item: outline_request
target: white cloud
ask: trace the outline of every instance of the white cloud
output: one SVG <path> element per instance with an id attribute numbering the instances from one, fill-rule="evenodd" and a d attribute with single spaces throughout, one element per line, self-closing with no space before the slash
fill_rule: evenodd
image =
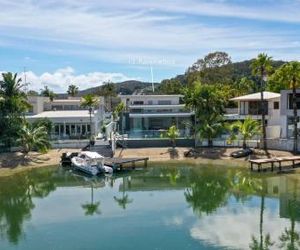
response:
<path id="1" fill-rule="evenodd" d="M 46 72 L 40 75 L 37 74 L 31 71 L 26 72 L 26 82 L 29 83 L 27 88 L 33 90 L 40 91 L 44 86 L 48 86 L 52 90 L 56 92 L 65 92 L 70 84 L 75 84 L 81 89 L 86 89 L 86 88 L 98 86 L 102 84 L 109 81 L 114 82 L 118 82 L 135 79 L 136 78 L 131 78 L 121 73 L 92 72 L 85 74 L 80 74 L 76 75 L 75 70 L 71 67 L 68 67 L 59 69 L 52 73 Z M 24 80 L 24 72 L 18 75 Z"/>
<path id="2" fill-rule="evenodd" d="M 226 207 L 221 209 L 216 213 L 212 215 L 204 217 L 196 223 L 194 225 L 190 230 L 191 237 L 195 239 L 204 241 L 215 246 L 227 248 L 240 249 L 248 249 L 252 239 L 252 235 L 259 238 L 260 209 L 257 207 L 244 207 L 240 205 L 237 207 Z M 264 223 L 263 225 L 264 235 L 270 232 L 271 240 L 276 243 L 271 249 L 278 249 L 280 235 L 284 232 L 285 227 L 290 228 L 290 223 L 288 219 L 279 218 L 277 208 L 276 210 L 264 209 Z M 299 226 L 297 224 L 297 230 L 299 230 Z"/>
<path id="3" fill-rule="evenodd" d="M 278 1 L 271 5 L 266 1 L 259 4 L 234 4 L 227 1 L 166 0 L 163 4 L 157 0 L 149 1 L 143 0 L 139 1 L 125 0 L 98 1 L 90 0 L 84 1 L 74 0 L 60 1 L 56 0 L 34 1 L 16 1 L 0 0 L 2 11 L 0 17 L 0 32 L 7 38 L 6 44 L 10 43 L 15 47 L 62 55 L 72 55 L 126 64 L 129 57 L 141 57 L 159 60 L 164 57 L 173 62 L 173 56 L 178 63 L 187 65 L 211 50 L 240 50 L 242 54 L 250 52 L 254 55 L 266 49 L 277 55 L 285 55 L 280 49 L 299 49 L 299 36 L 293 31 L 280 30 L 276 32 L 267 28 L 253 28 L 252 24 L 246 24 L 242 25 L 238 22 L 220 22 L 213 24 L 205 20 L 204 16 L 225 17 L 300 23 L 300 17 L 298 11 L 300 3 L 295 1 Z M 25 38 L 35 41 L 34 46 L 27 45 L 24 41 Z M 192 19 L 193 15 L 202 17 L 200 19 Z M 172 68 L 179 65 L 171 64 Z"/>

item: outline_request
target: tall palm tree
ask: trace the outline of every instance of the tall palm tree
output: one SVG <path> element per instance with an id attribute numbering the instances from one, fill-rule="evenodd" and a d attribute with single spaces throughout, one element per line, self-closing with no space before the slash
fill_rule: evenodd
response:
<path id="1" fill-rule="evenodd" d="M 81 206 L 85 211 L 85 215 L 90 216 L 94 215 L 95 214 L 101 214 L 101 211 L 99 209 L 100 202 L 96 202 L 95 204 L 94 200 L 93 183 L 91 183 L 91 202 L 81 205 Z"/>
<path id="2" fill-rule="evenodd" d="M 68 86 L 67 94 L 70 96 L 74 97 L 75 96 L 78 94 L 78 90 L 79 90 L 77 86 L 72 84 Z"/>
<path id="3" fill-rule="evenodd" d="M 265 79 L 270 73 L 272 69 L 271 61 L 272 57 L 270 57 L 266 54 L 264 53 L 260 53 L 256 59 L 252 62 L 251 66 L 252 70 L 252 74 L 259 77 L 260 79 L 260 85 L 261 105 L 261 115 L 262 131 L 262 135 L 263 137 L 261 141 L 263 149 L 267 151 L 266 131 L 265 112 L 266 112 L 264 104 L 264 94 L 263 96 L 264 89 L 264 85 Z"/>
<path id="4" fill-rule="evenodd" d="M 88 108 L 89 112 L 90 120 L 90 139 L 92 142 L 92 112 L 94 108 L 98 105 L 98 98 L 91 94 L 88 94 L 84 96 L 81 102 L 81 106 L 85 108 Z"/>
<path id="5" fill-rule="evenodd" d="M 32 106 L 27 102 L 27 97 L 23 89 L 25 85 L 22 82 L 21 78 L 18 78 L 17 75 L 10 72 L 1 74 L 3 79 L 0 82 L 0 135 L 7 146 L 10 147 L 16 139 L 18 131 L 21 126 L 21 119 L 26 111 Z"/>
<path id="6" fill-rule="evenodd" d="M 246 141 L 251 139 L 256 135 L 260 134 L 261 129 L 260 126 L 259 122 L 255 120 L 250 117 L 247 117 L 243 122 L 239 121 L 237 121 L 230 125 L 229 129 L 231 133 L 229 140 L 229 141 L 233 140 L 237 138 L 237 134 L 239 134 L 242 136 L 243 142 L 243 146 L 244 150 L 247 146 L 247 145 Z"/>
<path id="7" fill-rule="evenodd" d="M 101 91 L 101 95 L 102 95 L 106 98 L 104 99 L 109 99 L 110 101 L 110 106 L 109 110 L 112 111 L 112 97 L 115 97 L 116 95 L 116 88 L 114 83 L 109 82 L 107 83 L 106 83 L 102 86 Z"/>
<path id="8" fill-rule="evenodd" d="M 295 61 L 284 64 L 280 68 L 276 70 L 275 74 L 274 74 L 276 78 L 283 83 L 284 83 L 290 88 L 292 88 L 292 98 L 293 112 L 293 116 L 294 132 L 293 130 L 294 138 L 293 149 L 294 153 L 296 153 L 298 149 L 298 130 L 297 125 L 298 121 L 297 106 L 296 89 L 300 86 L 300 62 Z"/>
<path id="9" fill-rule="evenodd" d="M 47 130 L 44 126 L 34 127 L 28 123 L 24 122 L 23 126 L 19 132 L 19 138 L 18 140 L 23 148 L 23 153 L 26 155 L 31 151 L 36 148 L 38 151 L 45 152 L 50 148 L 50 145 L 49 138 Z"/>

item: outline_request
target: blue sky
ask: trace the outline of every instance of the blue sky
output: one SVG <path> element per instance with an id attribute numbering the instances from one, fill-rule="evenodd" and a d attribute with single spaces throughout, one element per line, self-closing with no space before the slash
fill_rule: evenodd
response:
<path id="1" fill-rule="evenodd" d="M 137 1 L 129 0 L 38 0 L 0 0 L 1 11 L 0 16 L 0 71 L 9 71 L 20 72 L 26 67 L 28 81 L 32 83 L 29 88 L 39 90 L 46 84 L 56 91 L 64 91 L 71 82 L 77 84 L 81 88 L 96 86 L 105 81 L 119 81 L 134 79 L 151 81 L 150 64 L 153 68 L 154 80 L 157 81 L 183 73 L 189 65 L 210 52 L 219 50 L 228 52 L 234 61 L 252 58 L 261 52 L 267 52 L 275 59 L 300 60 L 300 0 L 254 0 L 250 1 L 234 0 L 141 0 Z"/>

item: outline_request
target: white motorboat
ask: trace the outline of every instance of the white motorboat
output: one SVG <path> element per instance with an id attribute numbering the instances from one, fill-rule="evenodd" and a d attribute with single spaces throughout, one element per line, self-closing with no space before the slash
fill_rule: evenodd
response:
<path id="1" fill-rule="evenodd" d="M 104 165 L 104 157 L 96 152 L 87 151 L 83 151 L 79 153 L 77 157 L 74 157 L 70 160 L 72 161 L 72 165 L 77 169 L 81 171 L 94 176 L 98 174 L 103 172 L 106 173 L 112 173 L 113 169 L 110 167 Z"/>

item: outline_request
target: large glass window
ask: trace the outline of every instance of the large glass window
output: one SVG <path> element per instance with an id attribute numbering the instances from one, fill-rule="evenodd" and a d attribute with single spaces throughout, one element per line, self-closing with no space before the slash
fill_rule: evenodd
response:
<path id="1" fill-rule="evenodd" d="M 251 115 L 260 115 L 262 114 L 262 110 L 264 109 L 264 114 L 268 115 L 268 102 L 266 101 L 263 102 L 263 109 L 262 108 L 261 102 L 259 101 L 250 101 L 249 104 L 248 114 Z"/>
<path id="2" fill-rule="evenodd" d="M 289 109 L 293 109 L 293 96 L 294 95 L 290 94 L 289 93 L 288 100 Z M 300 109 L 300 93 L 297 93 L 296 96 L 296 101 L 297 109 Z"/>
<path id="3" fill-rule="evenodd" d="M 288 126 L 287 126 L 288 131 L 287 132 L 288 138 L 290 138 L 294 137 L 294 123 L 293 125 L 294 118 L 292 117 L 288 117 L 288 122 L 287 120 Z M 299 118 L 298 116 L 297 123 L 298 135 L 300 135 L 300 125 Z"/>

